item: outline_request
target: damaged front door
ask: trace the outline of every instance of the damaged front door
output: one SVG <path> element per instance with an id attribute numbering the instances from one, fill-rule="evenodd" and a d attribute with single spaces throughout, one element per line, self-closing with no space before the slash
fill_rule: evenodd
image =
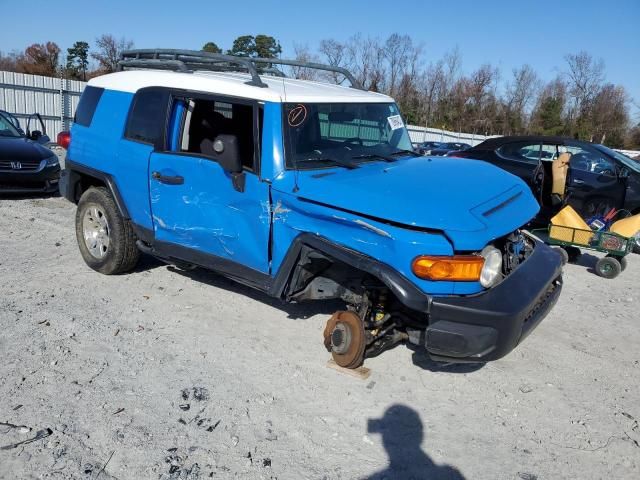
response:
<path id="1" fill-rule="evenodd" d="M 255 106 L 247 102 L 212 99 L 180 97 L 173 100 L 169 124 L 167 128 L 167 147 L 165 151 L 151 153 L 149 169 L 150 198 L 156 244 L 164 250 L 174 248 L 176 257 L 186 259 L 206 254 L 231 260 L 267 274 L 270 219 L 268 210 L 269 194 L 268 185 L 262 182 L 255 173 L 256 143 L 254 132 L 257 127 Z M 213 143 L 220 134 L 236 136 L 244 166 L 245 185 L 243 190 L 236 189 L 231 175 L 217 162 Z"/>

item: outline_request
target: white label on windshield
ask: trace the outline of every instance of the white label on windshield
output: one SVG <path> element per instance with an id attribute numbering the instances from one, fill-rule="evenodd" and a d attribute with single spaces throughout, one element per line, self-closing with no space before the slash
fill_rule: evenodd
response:
<path id="1" fill-rule="evenodd" d="M 394 130 L 401 128 L 404 126 L 402 119 L 400 115 L 395 115 L 393 116 L 389 116 L 387 119 L 391 129 Z"/>

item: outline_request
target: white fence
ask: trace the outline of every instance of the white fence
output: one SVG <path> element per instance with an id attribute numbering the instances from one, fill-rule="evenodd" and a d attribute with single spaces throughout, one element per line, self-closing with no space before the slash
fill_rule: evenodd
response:
<path id="1" fill-rule="evenodd" d="M 415 145 L 428 141 L 443 142 L 457 142 L 466 143 L 472 146 L 476 145 L 487 139 L 493 137 L 466 133 L 454 132 L 440 129 L 428 128 L 411 125 L 407 125 L 412 143 Z"/>
<path id="2" fill-rule="evenodd" d="M 69 129 L 81 94 L 85 86 L 84 82 L 42 76 L 0 71 L 0 110 L 5 110 L 15 115 L 19 120 L 23 128 L 26 128 L 29 116 L 34 113 L 39 113 L 44 121 L 47 133 L 54 142 L 58 132 Z M 39 125 L 35 127 L 32 120 L 31 129 L 40 129 Z"/>
<path id="3" fill-rule="evenodd" d="M 54 142 L 57 135 L 60 131 L 69 129 L 81 94 L 86 84 L 85 82 L 10 72 L 0 71 L 0 110 L 4 110 L 14 114 L 25 128 L 29 116 L 33 113 L 39 112 L 45 124 L 47 133 Z M 482 135 L 447 131 L 439 129 L 408 125 L 409 134 L 414 145 L 427 141 L 450 142 L 458 142 L 467 143 L 473 146 L 491 137 Z M 619 150 L 630 157 L 640 155 L 640 151 L 629 151 Z"/>

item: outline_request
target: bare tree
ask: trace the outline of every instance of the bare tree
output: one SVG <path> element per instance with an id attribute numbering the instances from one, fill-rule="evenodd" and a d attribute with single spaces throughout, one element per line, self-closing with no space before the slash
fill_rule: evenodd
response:
<path id="1" fill-rule="evenodd" d="M 306 63 L 313 62 L 318 63 L 318 57 L 310 51 L 308 45 L 303 45 L 295 44 L 294 46 L 295 60 L 301 61 Z M 319 79 L 320 73 L 318 70 L 302 67 L 291 67 L 291 75 L 294 78 L 306 80 L 315 80 Z"/>
<path id="2" fill-rule="evenodd" d="M 415 47 L 411 38 L 407 35 L 401 35 L 394 33 L 386 40 L 384 47 L 384 55 L 388 65 L 389 81 L 387 91 L 392 95 L 396 95 L 401 80 L 406 81 L 406 76 L 414 77 L 418 66 L 418 61 L 421 51 L 421 47 Z"/>
<path id="3" fill-rule="evenodd" d="M 369 37 L 365 39 L 359 33 L 349 39 L 345 45 L 345 66 L 354 73 L 356 78 L 364 88 L 374 91 L 383 91 L 385 87 L 385 58 L 384 51 L 378 39 Z"/>
<path id="4" fill-rule="evenodd" d="M 123 38 L 118 40 L 112 35 L 108 34 L 104 34 L 96 39 L 96 46 L 97 52 L 92 53 L 91 55 L 98 63 L 98 70 L 102 73 L 110 73 L 116 71 L 118 62 L 123 51 L 133 48 L 134 42 Z"/>
<path id="5" fill-rule="evenodd" d="M 424 72 L 420 81 L 420 86 L 422 93 L 420 102 L 422 106 L 423 114 L 422 123 L 426 126 L 430 126 L 432 121 L 432 117 L 436 108 L 439 98 L 442 98 L 446 92 L 446 83 L 444 67 L 444 62 L 441 60 L 434 64 L 432 63 Z"/>
<path id="6" fill-rule="evenodd" d="M 320 41 L 319 50 L 320 54 L 324 56 L 325 60 L 329 65 L 339 67 L 345 67 L 345 45 L 333 39 L 328 39 Z M 343 80 L 343 76 L 335 72 L 330 72 L 329 74 L 332 81 L 337 84 Z"/>
<path id="7" fill-rule="evenodd" d="M 576 54 L 569 54 L 565 56 L 568 69 L 565 73 L 569 83 L 569 92 L 573 100 L 569 110 L 568 121 L 572 127 L 572 131 L 574 135 L 580 138 L 589 136 L 592 126 L 591 112 L 593 101 L 600 90 L 604 80 L 604 62 L 600 60 L 595 61 L 589 53 L 583 51 Z"/>
<path id="8" fill-rule="evenodd" d="M 523 133 L 530 107 L 540 86 L 540 82 L 537 75 L 531 66 L 526 64 L 519 68 L 513 69 L 512 74 L 512 80 L 507 84 L 504 101 L 505 117 L 505 127 L 506 133 Z"/>
<path id="9" fill-rule="evenodd" d="M 606 143 L 615 147 L 622 147 L 624 143 L 626 133 L 629 129 L 628 96 L 624 87 L 611 84 L 607 84 L 603 86 L 594 99 L 592 110 L 592 129 L 590 139 L 599 143 Z"/>

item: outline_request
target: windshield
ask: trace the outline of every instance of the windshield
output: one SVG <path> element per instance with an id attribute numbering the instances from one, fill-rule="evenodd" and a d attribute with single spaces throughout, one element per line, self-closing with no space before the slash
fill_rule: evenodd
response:
<path id="1" fill-rule="evenodd" d="M 619 161 L 632 170 L 640 172 L 640 163 L 621 153 L 602 145 L 595 145 L 595 148 Z"/>
<path id="2" fill-rule="evenodd" d="M 0 137 L 21 137 L 20 133 L 15 127 L 4 115 L 0 114 Z"/>
<path id="3" fill-rule="evenodd" d="M 349 168 L 356 168 L 360 163 L 374 161 L 395 161 L 394 155 L 401 153 L 411 153 L 412 145 L 406 128 L 396 105 L 392 103 L 370 103 L 366 104 L 348 103 L 324 103 L 320 104 L 285 104 L 284 113 L 284 124 L 287 168 L 306 169 L 340 165 Z"/>

